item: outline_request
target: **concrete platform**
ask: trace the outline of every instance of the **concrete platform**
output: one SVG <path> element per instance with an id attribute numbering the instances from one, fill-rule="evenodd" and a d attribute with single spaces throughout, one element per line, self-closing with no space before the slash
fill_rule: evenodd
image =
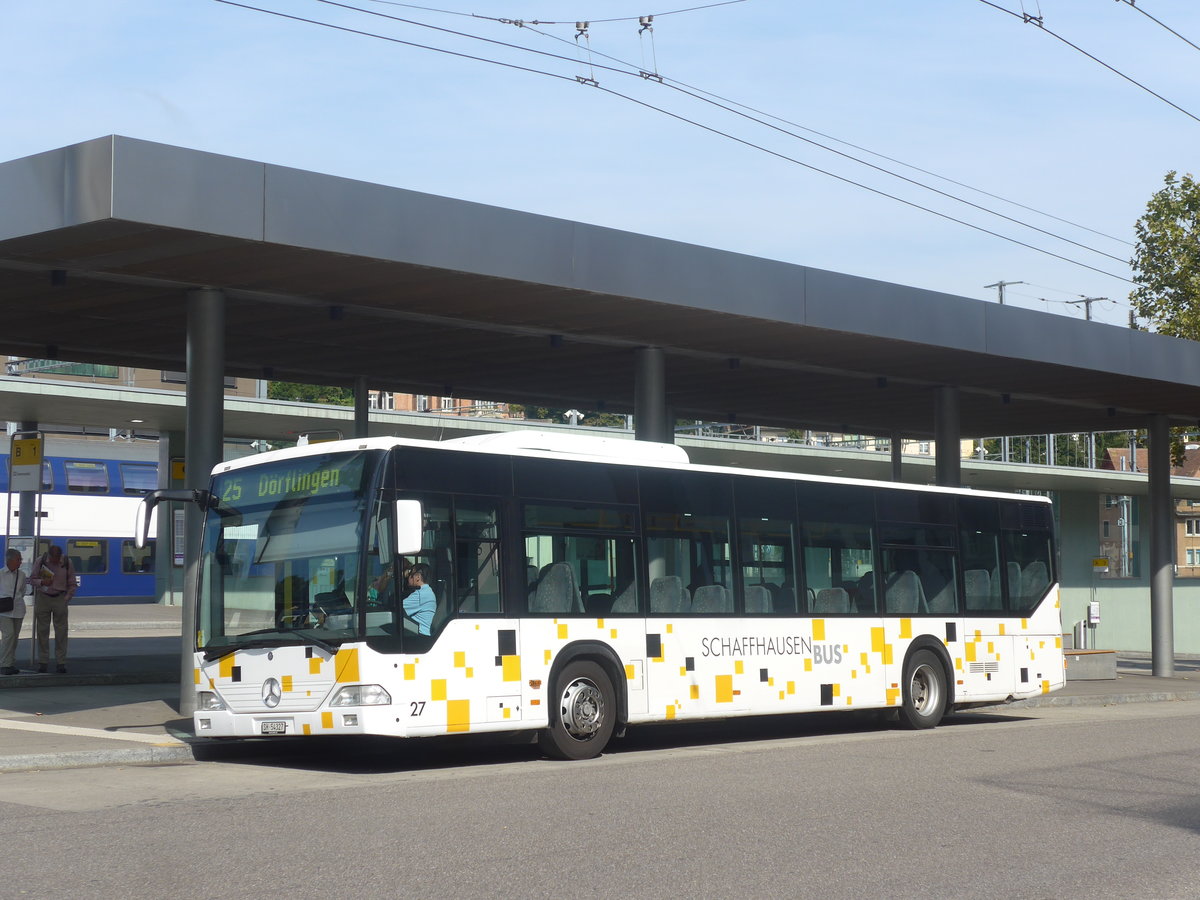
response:
<path id="1" fill-rule="evenodd" d="M 1113 680 L 1117 678 L 1117 655 L 1115 650 L 1064 650 L 1064 656 L 1066 663 L 1066 677 L 1068 681 L 1097 680 Z"/>

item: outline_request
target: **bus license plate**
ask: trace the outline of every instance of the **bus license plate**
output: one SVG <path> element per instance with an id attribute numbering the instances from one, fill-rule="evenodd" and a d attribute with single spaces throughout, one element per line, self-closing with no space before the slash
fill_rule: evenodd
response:
<path id="1" fill-rule="evenodd" d="M 263 721 L 261 724 L 261 734 L 266 735 L 283 735 L 287 733 L 287 725 L 286 721 Z"/>

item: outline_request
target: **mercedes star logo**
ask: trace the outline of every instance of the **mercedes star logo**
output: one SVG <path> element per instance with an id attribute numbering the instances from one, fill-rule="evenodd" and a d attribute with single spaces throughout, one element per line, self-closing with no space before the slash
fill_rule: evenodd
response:
<path id="1" fill-rule="evenodd" d="M 281 685 L 278 679 L 273 677 L 268 679 L 263 683 L 262 692 L 262 698 L 265 705 L 270 708 L 274 708 L 278 706 L 282 697 Z"/>

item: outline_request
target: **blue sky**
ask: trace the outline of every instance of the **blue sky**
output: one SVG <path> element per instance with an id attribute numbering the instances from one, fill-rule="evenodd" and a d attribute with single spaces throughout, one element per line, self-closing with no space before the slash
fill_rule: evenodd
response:
<path id="1" fill-rule="evenodd" d="M 1033 26 L 975 0 L 888 0 L 753 0 L 665 16 L 705 0 L 443 0 L 430 0 L 442 13 L 372 0 L 347 0 L 351 6 L 569 57 L 549 59 L 310 0 L 244 0 L 247 4 L 542 70 L 548 77 L 284 19 L 207 0 L 41 0 L 7 7 L 0 42 L 0 78 L 10 87 L 0 137 L 0 160 L 114 133 L 534 212 L 983 299 L 997 297 L 983 286 L 1000 280 L 1028 282 L 1008 288 L 1008 303 L 1070 315 L 1084 314 L 1063 302 L 1082 296 L 1111 298 L 1092 311 L 1101 321 L 1127 322 L 1127 283 L 935 217 L 798 165 L 808 164 L 1127 278 L 1134 223 L 1169 169 L 1199 173 L 1200 124 Z M 1059 35 L 1200 117 L 1200 53 L 1120 0 L 1025 0 L 1023 7 Z M 589 68 L 574 39 L 578 19 L 589 20 L 590 49 L 684 83 L 1121 239 L 1099 236 L 868 156 L 871 160 L 1117 257 L 1113 260 L 930 194 L 638 76 Z M 1200 5 L 1191 0 L 1138 0 L 1138 6 L 1200 45 Z M 635 103 L 647 103 L 797 160 L 786 161 Z M 485 17 L 561 22 L 521 28 Z M 656 13 L 652 32 L 639 35 L 636 16 Z M 628 99 L 576 82 L 579 74 Z M 997 4 L 1020 12 L 1022 0 L 996 0 Z M 627 69 L 596 54 L 592 62 Z"/>

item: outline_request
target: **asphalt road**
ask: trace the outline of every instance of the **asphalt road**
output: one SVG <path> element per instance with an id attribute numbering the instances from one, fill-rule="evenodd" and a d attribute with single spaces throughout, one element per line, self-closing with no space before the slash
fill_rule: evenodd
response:
<path id="1" fill-rule="evenodd" d="M 1128 896 L 1142 898 L 1200 898 L 1200 702 L 960 714 L 932 732 L 906 732 L 843 716 L 642 730 L 594 762 L 551 763 L 523 744 L 359 740 L 217 747 L 193 764 L 15 773 L 0 775 L 0 816 L 5 862 L 0 897 L 344 897 L 989 897 Z"/>

